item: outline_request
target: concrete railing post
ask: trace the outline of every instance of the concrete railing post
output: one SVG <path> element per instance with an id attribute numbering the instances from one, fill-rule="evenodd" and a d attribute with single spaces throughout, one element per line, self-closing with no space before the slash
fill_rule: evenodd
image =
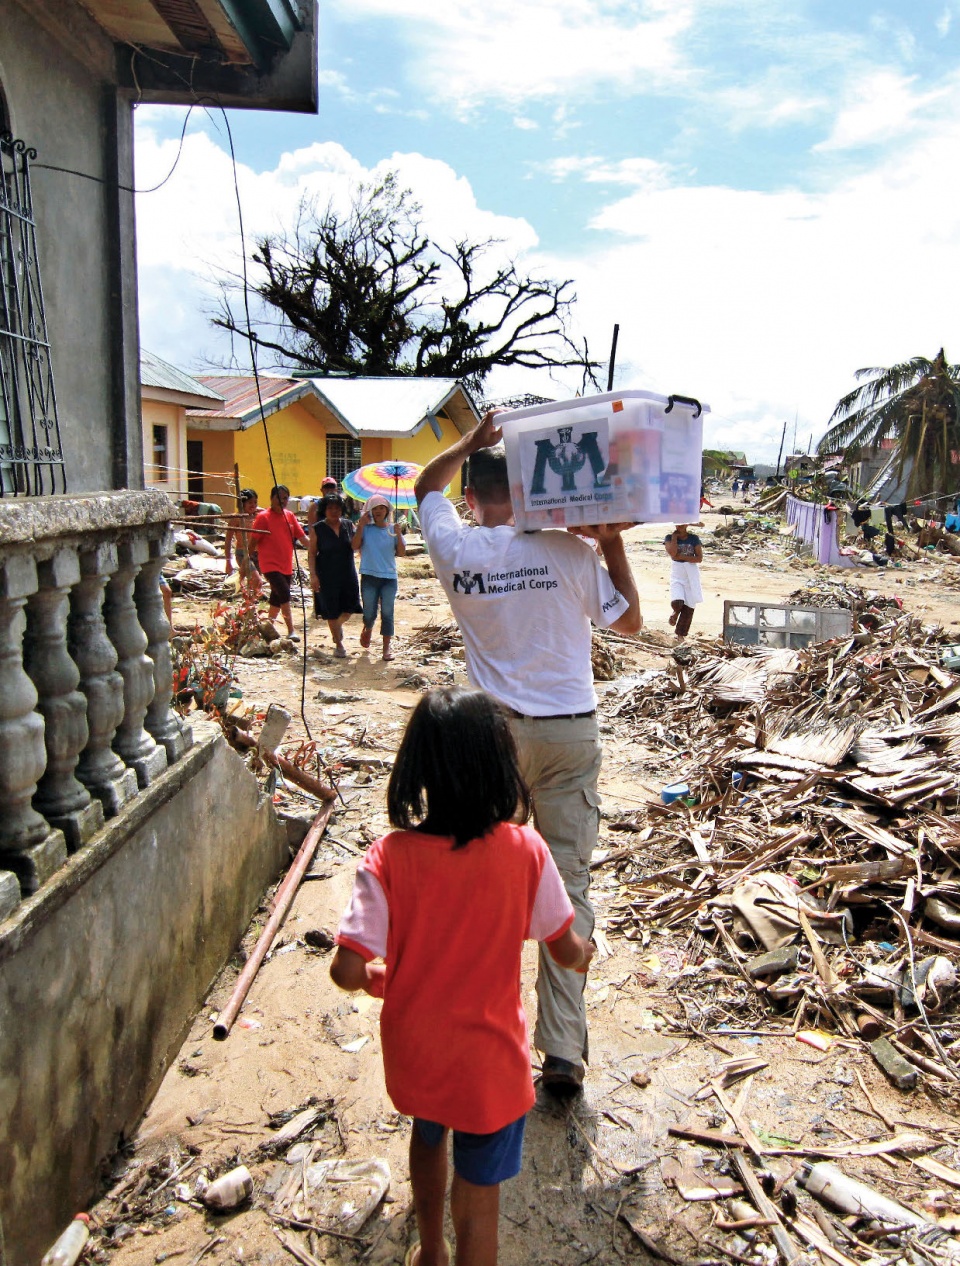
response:
<path id="1" fill-rule="evenodd" d="M 81 580 L 77 550 L 61 547 L 48 559 L 37 564 L 39 588 L 27 598 L 27 634 L 24 645 L 24 666 L 38 693 L 37 709 L 45 721 L 46 768 L 33 799 L 33 806 L 53 827 L 63 831 L 69 851 L 75 851 L 103 825 L 103 810 L 74 774 L 79 757 L 89 739 L 86 698 L 77 688 L 81 675 L 67 648 L 67 616 L 71 588 Z"/>
<path id="2" fill-rule="evenodd" d="M 140 625 L 133 596 L 136 578 L 149 553 L 147 539 L 138 535 L 122 541 L 118 547 L 118 567 L 107 583 L 104 611 L 107 631 L 117 653 L 117 668 L 124 683 L 124 715 L 113 741 L 114 749 L 127 765 L 135 770 L 140 788 L 144 788 L 168 766 L 165 751 L 159 747 L 144 727 L 146 711 L 155 694 L 154 664 L 146 654 L 147 637 Z"/>
<path id="3" fill-rule="evenodd" d="M 77 775 L 87 788 L 101 803 L 106 817 L 115 816 L 138 791 L 136 773 L 127 768 L 111 747 L 124 713 L 124 681 L 116 670 L 117 654 L 108 636 L 102 611 L 105 585 L 117 566 L 117 549 L 113 544 L 101 544 L 80 553 L 80 579 L 71 592 L 68 626 L 68 647 L 79 671 L 79 688 L 86 698 L 89 738 L 78 762 Z"/>
<path id="4" fill-rule="evenodd" d="M 134 594 L 139 623 L 147 638 L 146 652 L 153 664 L 154 694 L 146 712 L 145 727 L 154 740 L 165 749 L 168 765 L 177 762 L 192 744 L 192 734 L 171 708 L 173 673 L 169 642 L 170 628 L 164 609 L 159 585 L 162 566 L 172 549 L 172 533 L 149 540 L 149 556 L 142 565 L 135 581 Z"/>
<path id="5" fill-rule="evenodd" d="M 26 624 L 24 609 L 28 597 L 38 589 L 36 562 L 31 556 L 19 554 L 0 561 L 0 866 L 16 874 L 23 894 L 31 894 L 63 864 L 67 855 L 63 833 L 51 830 L 46 820 L 30 804 L 46 768 L 43 718 L 36 710 L 37 692 L 23 665 L 23 636 Z"/>

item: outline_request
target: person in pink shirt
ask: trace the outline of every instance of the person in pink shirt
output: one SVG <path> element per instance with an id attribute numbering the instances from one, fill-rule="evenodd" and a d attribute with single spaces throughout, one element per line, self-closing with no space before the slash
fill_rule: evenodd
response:
<path id="1" fill-rule="evenodd" d="M 529 794 L 520 776 L 516 747 L 505 711 L 484 691 L 453 687 L 429 690 L 413 712 L 394 764 L 386 796 L 392 831 L 369 847 L 357 871 L 353 894 L 339 928 L 331 975 L 337 986 L 382 997 L 381 1035 L 387 1091 L 398 1111 L 414 1118 L 410 1144 L 410 1174 L 420 1240 L 408 1249 L 405 1266 L 448 1266 L 452 1257 L 443 1236 L 448 1132 L 453 1131 L 452 1219 L 456 1237 L 456 1266 L 496 1266 L 500 1183 L 520 1172 L 525 1115 L 535 1101 L 527 1028 L 520 992 L 521 949 L 526 938 L 543 942 L 559 966 L 586 973 L 594 946 L 572 930 L 574 910 L 546 843 L 534 829 L 514 822 L 529 815 Z"/>
<path id="2" fill-rule="evenodd" d="M 269 604 L 269 617 L 272 622 L 279 613 L 283 614 L 288 636 L 296 639 L 290 603 L 295 547 L 297 543 L 307 543 L 307 537 L 295 515 L 286 509 L 290 490 L 284 485 L 277 485 L 270 492 L 270 509 L 260 511 L 253 520 L 252 531 L 256 534 L 259 568 L 270 587 Z"/>

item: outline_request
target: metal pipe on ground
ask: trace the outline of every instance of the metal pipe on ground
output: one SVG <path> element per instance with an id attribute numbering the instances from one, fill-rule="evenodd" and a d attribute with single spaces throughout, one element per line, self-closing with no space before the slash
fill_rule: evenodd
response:
<path id="1" fill-rule="evenodd" d="M 273 911 L 239 977 L 230 998 L 218 1017 L 213 1029 L 213 1037 L 218 1040 L 226 1039 L 263 961 L 287 913 L 304 875 L 312 862 L 318 844 L 333 812 L 334 802 L 331 798 L 316 816 L 305 838 L 290 869 L 278 888 L 272 903 Z"/>
<path id="2" fill-rule="evenodd" d="M 284 776 L 294 783 L 322 800 L 332 802 L 338 797 L 335 790 L 311 775 L 299 769 L 285 758 L 273 752 L 270 757 Z M 245 748 L 257 748 L 259 744 L 257 739 L 236 727 L 232 733 L 232 741 Z"/>

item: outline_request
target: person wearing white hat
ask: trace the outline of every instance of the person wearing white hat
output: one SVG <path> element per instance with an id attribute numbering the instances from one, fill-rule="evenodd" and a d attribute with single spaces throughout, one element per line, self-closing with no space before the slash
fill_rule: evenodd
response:
<path id="1" fill-rule="evenodd" d="M 375 493 L 365 504 L 353 538 L 353 549 L 360 554 L 360 586 L 363 609 L 363 628 L 359 638 L 361 647 L 369 648 L 379 606 L 383 644 L 382 659 L 388 662 L 393 659 L 391 645 L 395 629 L 394 618 L 398 579 L 396 557 L 405 555 L 406 547 L 403 535 L 393 523 L 390 504 L 384 496 Z"/>

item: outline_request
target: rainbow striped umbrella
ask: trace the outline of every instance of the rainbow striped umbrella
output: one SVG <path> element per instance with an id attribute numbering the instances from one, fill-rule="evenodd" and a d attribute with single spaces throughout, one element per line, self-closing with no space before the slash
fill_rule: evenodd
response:
<path id="1" fill-rule="evenodd" d="M 414 492 L 414 484 L 422 469 L 419 464 L 398 460 L 389 460 L 366 465 L 345 475 L 342 480 L 342 488 L 350 496 L 359 501 L 364 501 L 374 494 L 379 494 L 387 498 L 396 510 L 416 508 L 416 498 Z"/>

